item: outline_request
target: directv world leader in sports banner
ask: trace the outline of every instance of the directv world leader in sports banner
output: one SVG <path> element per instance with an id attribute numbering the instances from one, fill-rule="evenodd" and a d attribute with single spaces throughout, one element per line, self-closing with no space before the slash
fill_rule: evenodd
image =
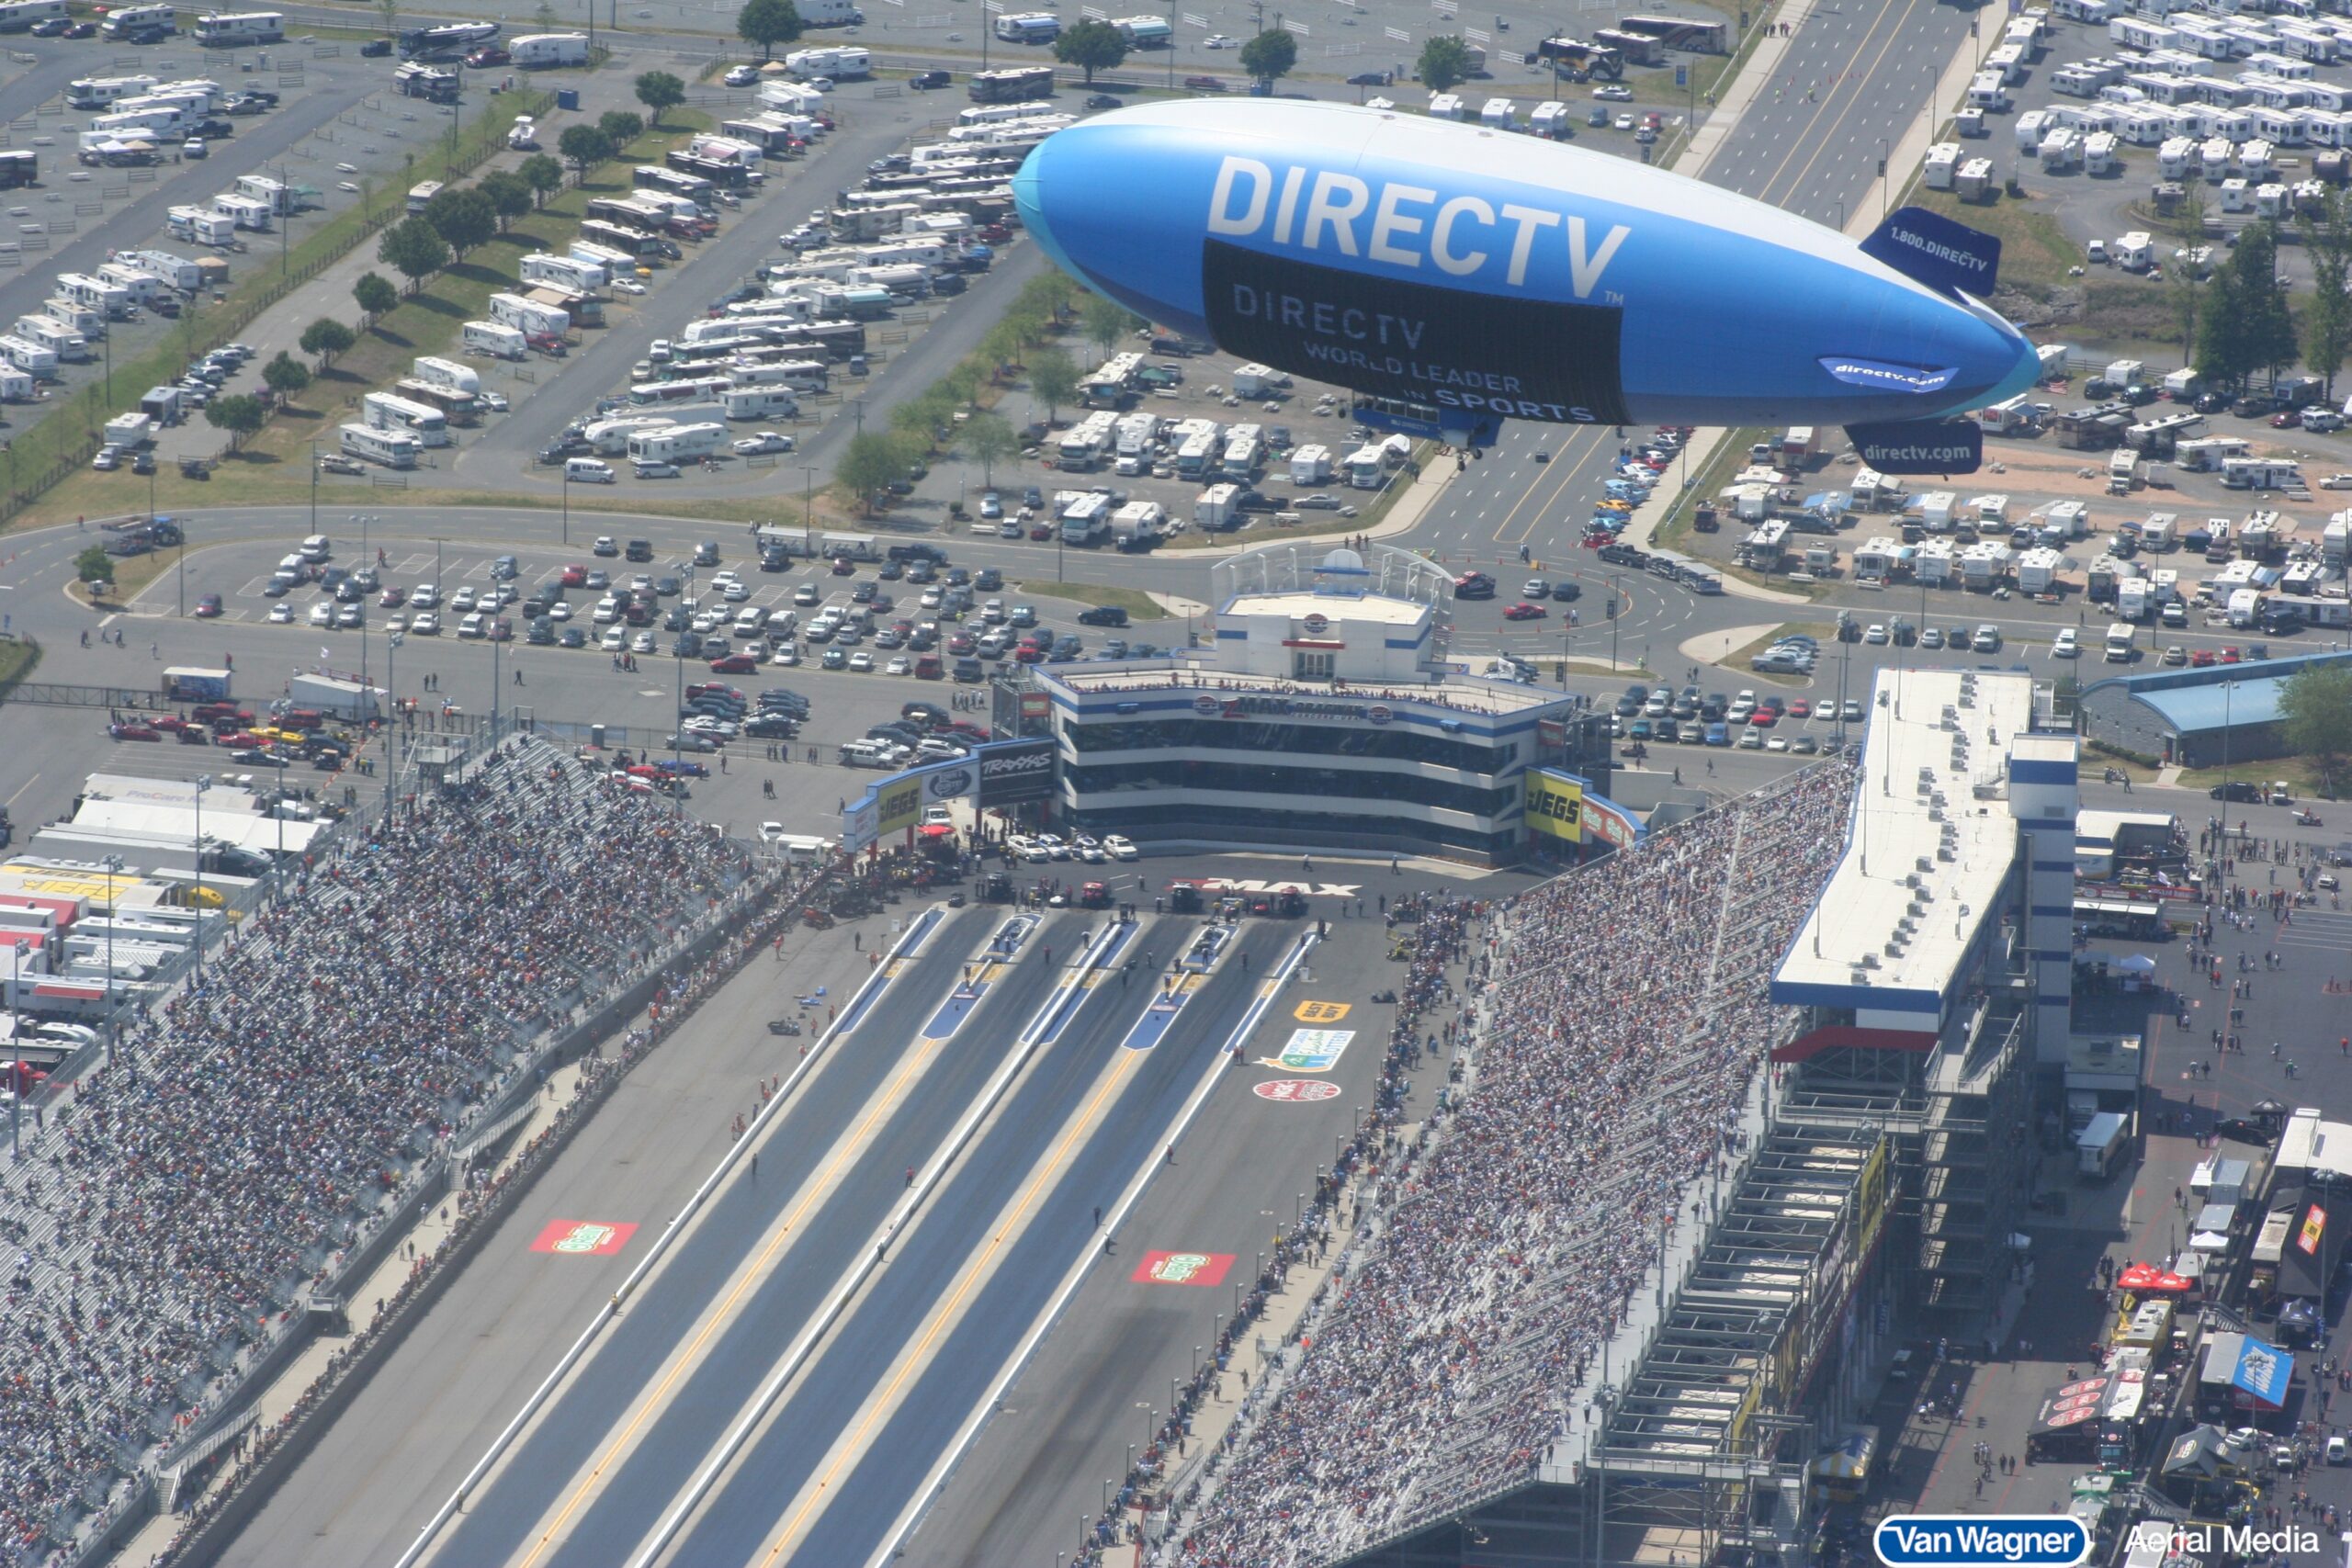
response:
<path id="1" fill-rule="evenodd" d="M 1045 800 L 1052 795 L 1056 743 L 1050 738 L 1003 743 L 981 748 L 978 753 L 979 778 L 977 806 L 984 810 Z"/>

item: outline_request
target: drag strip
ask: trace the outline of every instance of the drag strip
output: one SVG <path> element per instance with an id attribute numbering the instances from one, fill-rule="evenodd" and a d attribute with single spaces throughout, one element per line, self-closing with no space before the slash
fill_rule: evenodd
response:
<path id="1" fill-rule="evenodd" d="M 767 1156 L 756 1170 L 743 1160 L 673 1256 L 629 1303 L 600 1349 L 587 1359 L 468 1506 L 443 1540 L 438 1560 L 455 1563 L 529 1562 L 563 1530 L 582 1499 L 573 1488 L 625 1441 L 633 1408 L 639 1427 L 650 1421 L 640 1404 L 657 1370 L 669 1362 L 747 1268 L 765 1237 L 798 1206 L 808 1228 L 794 1232 L 795 1246 L 834 1259 L 859 1244 L 882 1203 L 857 1201 L 855 1189 L 874 1186 L 870 1170 L 844 1182 L 853 1194 L 842 1203 L 807 1204 L 804 1195 L 823 1178 L 842 1130 L 868 1124 L 875 1141 L 866 1161 L 898 1161 L 922 1141 L 928 1106 L 986 1075 L 968 1061 L 949 1055 L 917 1096 L 912 1093 L 925 1049 L 920 1027 L 999 921 L 1000 911 L 977 910 L 947 919 L 918 957 L 893 961 L 852 1003 L 870 998 L 853 1031 L 836 1027 L 819 1069 L 766 1124 L 752 1152 Z M 803 1303 L 778 1306 L 768 1300 L 778 1277 L 770 1273 L 742 1303 L 733 1324 L 714 1335 L 720 1347 L 769 1335 L 771 1344 L 788 1338 Z M 741 1392 L 683 1374 L 671 1391 L 669 1414 L 715 1427 L 726 1419 Z M 1016 968 L 996 998 L 1010 1010 L 1040 998 L 1051 976 L 1021 975 Z M 892 1084 L 910 1099 L 896 1116 L 874 1117 Z"/>
<path id="2" fill-rule="evenodd" d="M 1102 1248 L 1093 1213 L 1113 1206 L 1143 1156 L 1158 1148 L 1203 1080 L 1220 1072 L 1232 1022 L 1257 999 L 1262 976 L 1295 936 L 1292 929 L 1262 924 L 1242 931 L 1212 973 L 1105 971 L 1063 1038 L 1047 1048 L 898 1249 L 897 1258 L 840 1326 L 835 1343 L 781 1406 L 664 1556 L 638 1555 L 636 1562 L 859 1562 L 880 1542 L 1060 1283 L 1072 1260 Z M 1189 921 L 1151 921 L 1138 945 L 1166 953 L 1169 942 L 1188 942 L 1200 928 Z"/>

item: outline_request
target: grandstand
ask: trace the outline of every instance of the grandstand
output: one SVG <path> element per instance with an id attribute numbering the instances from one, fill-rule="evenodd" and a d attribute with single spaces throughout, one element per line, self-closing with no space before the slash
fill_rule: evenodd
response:
<path id="1" fill-rule="evenodd" d="M 1882 671 L 1862 751 L 1719 808 L 1516 899 L 1464 1100 L 1389 1213 L 1372 1215 L 1342 1259 L 1310 1345 L 1252 1394 L 1202 1485 L 1207 1499 L 1169 1523 L 1151 1562 L 1221 1565 L 1697 1563 L 1800 1546 L 1815 1487 L 1903 1329 L 1976 1308 L 2006 1280 L 2036 1061 L 2055 1075 L 2069 1057 L 2066 913 L 2075 810 L 2075 740 L 2050 729 L 2048 694 L 2021 672 Z"/>

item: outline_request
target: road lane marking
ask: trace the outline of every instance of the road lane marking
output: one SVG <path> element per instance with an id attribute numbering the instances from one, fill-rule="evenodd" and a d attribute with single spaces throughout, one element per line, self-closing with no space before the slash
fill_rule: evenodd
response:
<path id="1" fill-rule="evenodd" d="M 823 1469 L 795 1497 L 787 1522 L 759 1561 L 774 1565 L 798 1542 L 814 1516 L 829 1500 L 839 1478 L 866 1453 L 874 1428 L 900 1406 L 909 1379 L 929 1365 L 936 1341 L 963 1319 L 972 1293 L 996 1276 L 1001 1254 L 1024 1233 L 1046 1194 L 1074 1162 L 1080 1141 L 1093 1136 L 1113 1101 L 1148 1054 L 1122 1048 L 1112 1055 L 1086 1104 L 1071 1116 L 1049 1154 L 1039 1160 L 1021 1191 L 1000 1213 L 984 1245 L 968 1256 L 951 1291 L 928 1314 L 918 1336 L 893 1359 L 888 1381 L 864 1402 L 854 1426 L 838 1437 L 828 1452 Z"/>

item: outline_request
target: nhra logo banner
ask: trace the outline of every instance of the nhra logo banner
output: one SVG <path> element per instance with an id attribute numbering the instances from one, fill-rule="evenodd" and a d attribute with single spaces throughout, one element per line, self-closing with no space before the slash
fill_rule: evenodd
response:
<path id="1" fill-rule="evenodd" d="M 1047 799 L 1052 795 L 1056 743 L 1048 739 L 999 744 L 981 749 L 978 759 L 978 807 L 986 809 Z"/>
<path id="2" fill-rule="evenodd" d="M 1546 770 L 1531 770 L 1526 778 L 1525 819 L 1531 831 L 1577 843 L 1582 841 L 1582 783 L 1572 776 Z"/>

